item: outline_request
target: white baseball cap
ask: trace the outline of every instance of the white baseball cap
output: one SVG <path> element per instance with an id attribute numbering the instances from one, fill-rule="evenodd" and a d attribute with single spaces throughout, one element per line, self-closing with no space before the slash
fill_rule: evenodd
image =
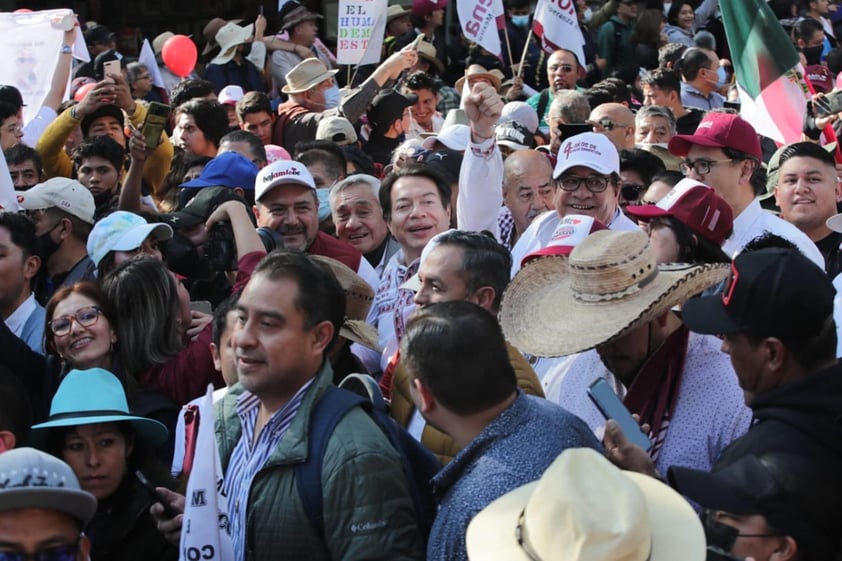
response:
<path id="1" fill-rule="evenodd" d="M 36 185 L 28 190 L 16 192 L 19 204 L 25 210 L 35 210 L 51 208 L 57 208 L 70 214 L 89 224 L 94 224 L 95 203 L 93 196 L 87 188 L 76 180 L 63 177 L 56 177 Z"/>
<path id="2" fill-rule="evenodd" d="M 598 133 L 586 132 L 571 137 L 563 142 L 558 152 L 556 166 L 552 176 L 555 180 L 568 169 L 578 166 L 584 166 L 605 175 L 609 175 L 613 173 L 619 174 L 620 170 L 619 154 L 615 146 L 607 136 Z"/>
<path id="3" fill-rule="evenodd" d="M 279 186 L 289 184 L 301 185 L 309 188 L 315 191 L 316 187 L 312 176 L 307 168 L 299 162 L 288 160 L 279 160 L 265 167 L 258 173 L 255 184 L 255 200 L 259 201 L 271 190 Z"/>

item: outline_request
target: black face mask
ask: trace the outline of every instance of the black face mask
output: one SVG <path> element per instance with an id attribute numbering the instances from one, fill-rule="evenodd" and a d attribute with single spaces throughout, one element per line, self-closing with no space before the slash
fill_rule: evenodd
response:
<path id="1" fill-rule="evenodd" d="M 818 65 L 821 63 L 821 55 L 823 51 L 823 47 L 824 46 L 820 45 L 815 47 L 809 47 L 802 49 L 802 51 L 805 57 L 807 66 Z"/>
<path id="2" fill-rule="evenodd" d="M 61 222 L 59 222 L 43 234 L 39 235 L 36 242 L 36 253 L 40 258 L 43 264 L 58 250 L 61 245 L 61 242 L 56 242 L 52 239 L 51 234 L 57 227 L 61 225 Z"/>

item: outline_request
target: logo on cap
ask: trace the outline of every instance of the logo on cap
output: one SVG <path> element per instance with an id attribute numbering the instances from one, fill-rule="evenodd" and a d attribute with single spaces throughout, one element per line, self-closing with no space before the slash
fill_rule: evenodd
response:
<path id="1" fill-rule="evenodd" d="M 568 144 L 564 149 L 565 158 L 570 159 L 571 153 L 582 151 L 592 153 L 598 156 L 602 156 L 602 153 L 598 149 L 596 145 L 592 143 L 583 141 Z"/>
<path id="2" fill-rule="evenodd" d="M 702 121 L 698 126 L 697 129 L 709 128 L 713 127 L 713 121 L 709 120 L 704 120 L 706 121 Z"/>
<path id="3" fill-rule="evenodd" d="M 265 175 L 262 179 L 265 182 L 269 182 L 281 177 L 292 176 L 300 176 L 299 170 L 295 168 L 290 168 L 290 169 L 275 171 Z"/>

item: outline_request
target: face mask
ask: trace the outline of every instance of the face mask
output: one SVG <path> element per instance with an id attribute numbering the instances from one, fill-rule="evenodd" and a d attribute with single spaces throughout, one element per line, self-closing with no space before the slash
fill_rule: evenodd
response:
<path id="1" fill-rule="evenodd" d="M 331 87 L 324 92 L 325 98 L 325 105 L 327 109 L 338 107 L 341 100 L 341 95 L 338 86 L 334 83 Z"/>
<path id="2" fill-rule="evenodd" d="M 329 200 L 329 188 L 320 188 L 316 190 L 319 202 L 319 222 L 323 221 L 330 217 L 331 214 Z"/>
<path id="3" fill-rule="evenodd" d="M 716 69 L 717 78 L 715 83 L 716 85 L 716 89 L 720 89 L 727 84 L 727 73 L 724 67 L 720 66 Z"/>
<path id="4" fill-rule="evenodd" d="M 523 28 L 528 27 L 529 23 L 529 15 L 511 15 L 511 21 L 514 26 Z"/>
<path id="5" fill-rule="evenodd" d="M 831 50 L 831 46 L 829 41 L 826 38 L 824 42 L 823 41 L 823 46 L 821 55 L 820 60 L 825 60 L 827 56 Z"/>
<path id="6" fill-rule="evenodd" d="M 803 52 L 808 66 L 816 65 L 820 64 L 821 58 L 822 56 L 823 46 L 812 47 L 804 48 L 802 52 Z"/>
<path id="7" fill-rule="evenodd" d="M 591 8 L 587 7 L 584 12 L 583 15 L 583 19 L 585 23 L 589 23 L 591 21 L 593 13 Z"/>
<path id="8" fill-rule="evenodd" d="M 41 259 L 42 263 L 44 263 L 57 251 L 61 244 L 61 242 L 56 242 L 52 239 L 51 234 L 61 223 L 59 223 L 48 231 L 37 237 L 36 253 Z"/>

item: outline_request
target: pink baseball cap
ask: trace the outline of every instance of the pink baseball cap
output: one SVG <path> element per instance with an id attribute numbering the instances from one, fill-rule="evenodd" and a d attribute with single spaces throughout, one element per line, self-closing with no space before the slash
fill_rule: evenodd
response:
<path id="1" fill-rule="evenodd" d="M 739 116 L 734 114 L 718 112 L 708 112 L 702 119 L 693 135 L 676 135 L 671 138 L 668 147 L 671 153 L 680 157 L 686 157 L 692 144 L 710 147 L 721 148 L 729 148 L 746 153 L 761 161 L 762 155 L 759 138 L 754 128 L 746 121 Z"/>

